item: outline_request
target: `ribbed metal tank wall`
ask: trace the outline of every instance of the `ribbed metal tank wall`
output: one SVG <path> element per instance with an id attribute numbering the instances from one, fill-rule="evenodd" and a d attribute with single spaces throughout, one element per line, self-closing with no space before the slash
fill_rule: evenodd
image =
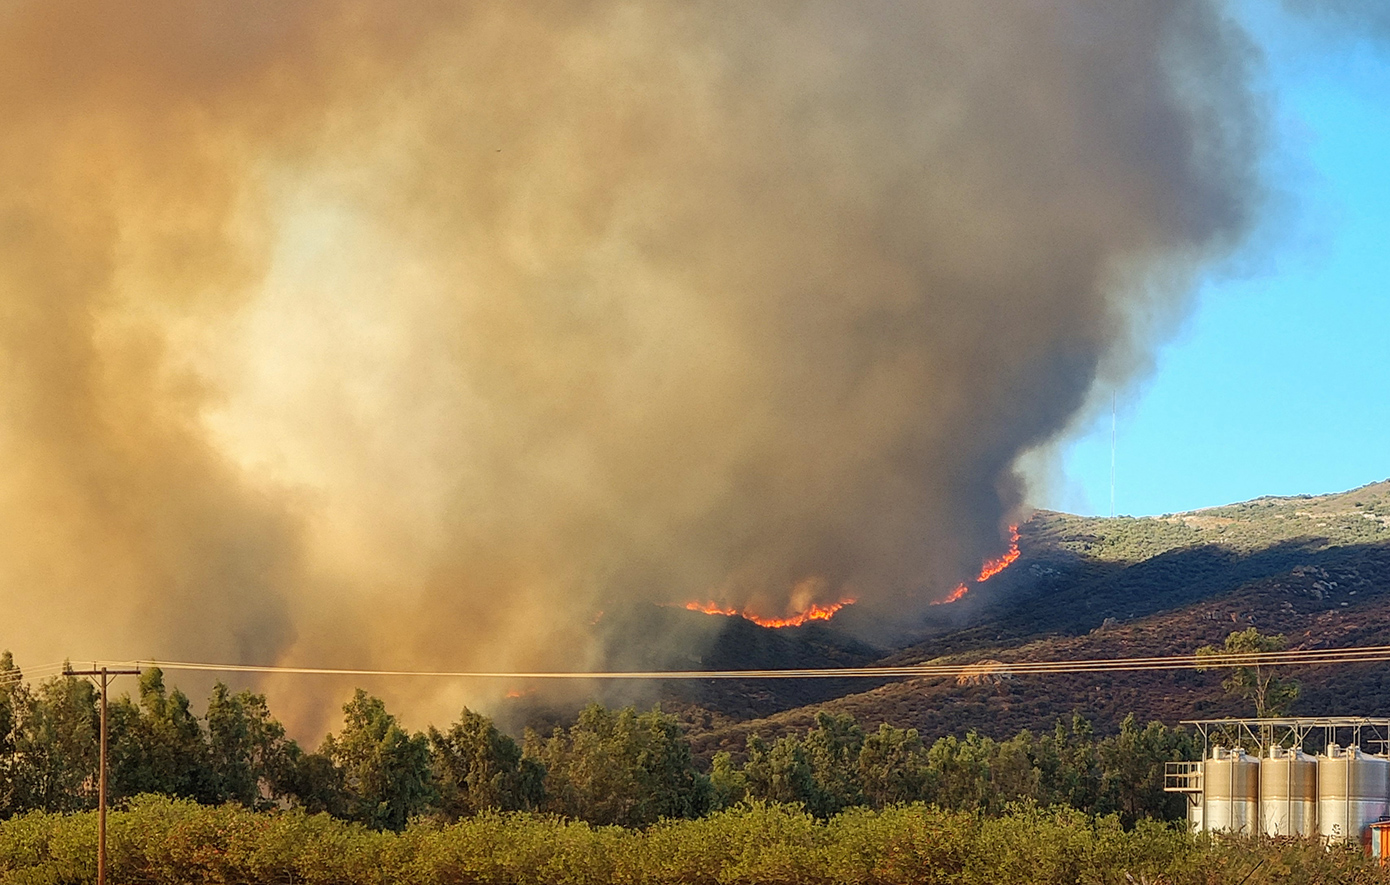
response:
<path id="1" fill-rule="evenodd" d="M 1363 754 L 1356 745 L 1343 749 L 1334 744 L 1328 746 L 1326 755 L 1318 757 L 1319 834 L 1330 841 L 1360 843 L 1367 826 L 1386 814 L 1390 792 L 1390 759 Z"/>
<path id="2" fill-rule="evenodd" d="M 1195 833 L 1204 831 L 1205 821 L 1205 803 L 1203 794 L 1196 794 L 1195 798 L 1189 797 L 1187 805 L 1188 813 L 1188 824 L 1191 832 Z"/>
<path id="3" fill-rule="evenodd" d="M 1211 758 L 1204 763 L 1203 784 L 1205 794 L 1204 825 L 1207 830 L 1256 835 L 1260 809 L 1259 803 L 1260 761 L 1238 748 L 1228 750 L 1218 747 L 1213 750 Z"/>
<path id="4" fill-rule="evenodd" d="M 1270 836 L 1311 836 L 1317 834 L 1318 790 L 1318 760 L 1300 750 L 1275 746 L 1270 748 L 1269 756 L 1260 760 L 1260 783 L 1261 823 L 1264 834 Z"/>

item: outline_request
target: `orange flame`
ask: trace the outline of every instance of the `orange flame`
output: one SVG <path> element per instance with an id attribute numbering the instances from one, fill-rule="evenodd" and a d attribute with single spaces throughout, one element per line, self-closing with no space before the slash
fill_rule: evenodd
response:
<path id="1" fill-rule="evenodd" d="M 990 560 L 983 564 L 980 573 L 975 579 L 975 583 L 982 583 L 1009 567 L 1009 566 L 1020 557 L 1019 544 L 1020 537 L 1017 525 L 1013 525 L 1009 528 L 1011 536 L 1010 541 L 1010 549 L 1002 556 L 994 560 Z"/>
<path id="2" fill-rule="evenodd" d="M 1008 568 L 1020 555 L 1018 544 L 1020 537 L 1017 524 L 1009 527 L 1011 537 L 1009 550 L 1003 556 L 985 562 L 973 583 L 982 583 Z M 961 583 L 944 599 L 933 601 L 930 605 L 948 604 L 956 601 L 963 597 L 969 590 L 969 584 Z"/>
<path id="3" fill-rule="evenodd" d="M 937 600 L 930 603 L 931 605 L 946 604 L 955 602 L 966 594 L 968 590 L 967 584 L 963 583 L 957 585 L 951 593 L 945 598 L 941 600 Z"/>
<path id="4" fill-rule="evenodd" d="M 707 603 L 691 602 L 685 604 L 685 609 L 713 615 L 738 616 L 764 627 L 779 628 L 800 626 L 811 621 L 828 620 L 842 608 L 855 602 L 855 598 L 844 598 L 837 602 L 826 604 L 811 604 L 809 608 L 802 612 L 782 618 L 769 618 L 756 615 L 749 611 L 720 605 L 712 601 Z"/>
<path id="5" fill-rule="evenodd" d="M 685 609 L 712 615 L 734 616 L 740 614 L 739 610 L 735 608 L 725 608 L 720 606 L 713 602 L 705 603 L 696 602 L 692 601 L 685 604 Z"/>

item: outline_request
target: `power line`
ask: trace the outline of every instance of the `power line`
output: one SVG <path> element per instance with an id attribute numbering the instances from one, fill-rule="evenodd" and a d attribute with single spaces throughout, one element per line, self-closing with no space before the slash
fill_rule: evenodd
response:
<path id="1" fill-rule="evenodd" d="M 551 671 L 462 671 L 278 666 L 159 660 L 93 661 L 91 667 L 156 667 L 168 671 L 405 678 L 504 680 L 736 680 L 858 678 L 889 679 L 947 677 L 982 674 L 1047 675 L 1229 668 L 1243 666 L 1309 666 L 1390 661 L 1390 645 L 1321 649 L 1305 649 L 1274 652 L 1218 653 L 1207 657 L 1193 654 L 1145 657 L 1031 661 L 978 660 L 969 662 L 826 668 L 713 670 Z M 53 664 L 0 674 L 0 684 L 11 684 L 48 671 L 61 671 L 65 665 Z"/>
<path id="2" fill-rule="evenodd" d="M 1390 661 L 1390 646 L 1363 646 L 1334 649 L 1307 649 L 1276 652 L 1224 653 L 1204 657 L 1193 654 L 1150 657 L 1039 661 L 1000 661 L 992 659 L 961 663 L 914 664 L 895 666 L 783 669 L 581 671 L 454 671 L 249 665 L 202 662 L 148 660 L 95 662 L 109 666 L 157 667 L 172 671 L 406 678 L 504 680 L 720 680 L 950 677 L 983 673 L 1035 674 L 1040 675 L 1098 672 L 1131 672 L 1151 670 L 1219 669 L 1243 666 L 1312 666 L 1342 663 L 1369 663 Z"/>
<path id="3" fill-rule="evenodd" d="M 47 664 L 30 667 L 16 668 L 10 671 L 0 672 L 0 685 L 8 685 L 20 683 L 36 676 L 39 677 L 60 675 L 66 665 L 60 663 Z"/>

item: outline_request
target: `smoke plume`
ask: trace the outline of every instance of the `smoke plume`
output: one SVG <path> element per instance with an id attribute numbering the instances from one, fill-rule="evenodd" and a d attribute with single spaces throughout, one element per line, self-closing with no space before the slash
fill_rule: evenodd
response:
<path id="1" fill-rule="evenodd" d="M 1007 523 L 1025 507 L 1016 459 L 1065 429 L 1099 374 L 1141 366 L 1154 319 L 1180 313 L 1194 274 L 1241 242 L 1259 206 L 1260 111 L 1247 86 L 1255 53 L 1216 3 L 1202 2 L 442 3 L 11 0 L 0 18 L 0 590 L 6 643 L 27 661 L 98 657 L 405 667 L 577 667 L 604 661 L 588 626 L 605 611 L 701 598 L 775 615 L 852 596 L 869 612 L 912 616 L 1003 551 Z"/>

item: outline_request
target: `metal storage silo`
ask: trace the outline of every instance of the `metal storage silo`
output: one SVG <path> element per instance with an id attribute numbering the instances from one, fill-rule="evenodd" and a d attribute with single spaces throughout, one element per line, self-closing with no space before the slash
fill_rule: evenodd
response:
<path id="1" fill-rule="evenodd" d="M 1260 761 L 1260 796 L 1262 829 L 1264 834 L 1270 836 L 1309 836 L 1317 834 L 1318 795 L 1317 791 L 1318 761 L 1299 749 L 1288 749 L 1273 745 L 1268 756 Z"/>
<path id="2" fill-rule="evenodd" d="M 1229 750 L 1218 747 L 1213 750 L 1211 759 L 1205 762 L 1203 781 L 1205 796 L 1203 823 L 1208 831 L 1221 831 L 1254 835 L 1258 833 L 1260 761 L 1247 755 L 1240 747 Z"/>
<path id="3" fill-rule="evenodd" d="M 1390 759 L 1363 754 L 1356 745 L 1343 749 L 1335 744 L 1329 744 L 1326 755 L 1318 757 L 1319 832 L 1328 841 L 1360 843 L 1368 825 L 1377 820 L 1387 812 L 1387 796 L 1390 792 Z"/>

